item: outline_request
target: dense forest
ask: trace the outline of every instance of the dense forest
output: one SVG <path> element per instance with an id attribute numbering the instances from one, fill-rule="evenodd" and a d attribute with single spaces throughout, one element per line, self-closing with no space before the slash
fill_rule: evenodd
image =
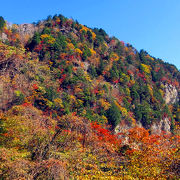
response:
<path id="1" fill-rule="evenodd" d="M 31 24 L 10 24 L 0 17 L 0 179 L 45 179 L 49 180 L 72 179 L 180 179 L 180 173 L 180 97 L 180 72 L 175 66 L 153 56 L 144 50 L 137 51 L 132 45 L 111 37 L 102 29 L 95 28 L 93 29 L 81 24 L 77 21 L 67 18 L 61 15 L 49 16 L 44 20 Z"/>

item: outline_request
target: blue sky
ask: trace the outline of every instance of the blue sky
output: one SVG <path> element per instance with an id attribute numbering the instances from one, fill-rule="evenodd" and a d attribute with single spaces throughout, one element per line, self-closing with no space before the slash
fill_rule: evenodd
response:
<path id="1" fill-rule="evenodd" d="M 77 20 L 82 24 L 92 27 L 96 27 L 103 28 L 110 36 L 114 36 L 123 41 L 132 44 L 137 50 L 143 49 L 153 56 L 162 59 L 167 62 L 174 64 L 180 70 L 180 0 L 108 0 L 35 0 L 10 0 L 6 1 L 1 1 L 0 16 L 2 16 L 8 21 L 14 23 L 27 23 L 36 22 L 39 20 L 45 19 L 48 15 L 61 14 L 67 17 Z"/>

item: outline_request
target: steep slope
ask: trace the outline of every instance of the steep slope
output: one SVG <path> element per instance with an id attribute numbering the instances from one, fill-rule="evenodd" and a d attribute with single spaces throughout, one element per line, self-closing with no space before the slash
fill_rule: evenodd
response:
<path id="1" fill-rule="evenodd" d="M 34 67 L 32 77 L 28 77 L 31 71 L 29 68 L 24 74 L 31 85 L 36 84 L 38 97 L 34 98 L 31 103 L 41 110 L 46 110 L 54 114 L 54 116 L 65 114 L 69 112 L 77 112 L 78 115 L 84 116 L 91 120 L 106 123 L 107 120 L 114 127 L 122 121 L 132 124 L 135 120 L 147 128 L 150 128 L 153 123 L 160 122 L 161 120 L 168 119 L 170 124 L 174 125 L 174 119 L 178 122 L 179 115 L 177 111 L 179 102 L 178 93 L 179 88 L 180 74 L 176 67 L 166 63 L 149 55 L 146 51 L 142 50 L 139 52 L 130 45 L 123 42 L 113 37 L 111 38 L 101 29 L 92 29 L 59 15 L 41 22 L 35 26 L 31 25 L 14 25 L 9 29 L 5 28 L 5 33 L 7 36 L 6 43 L 12 46 L 21 47 L 36 29 L 37 30 L 34 35 L 25 46 L 26 52 L 31 53 L 32 61 L 27 62 L 26 67 L 30 62 Z M 55 107 L 55 100 L 63 101 L 62 107 Z M 44 89 L 43 93 L 38 90 L 39 88 Z M 32 95 L 32 90 L 28 92 Z M 114 112 L 117 116 L 113 117 Z M 52 82 L 55 85 L 51 86 Z"/>
<path id="2" fill-rule="evenodd" d="M 77 173 L 72 176 L 83 178 L 80 172 L 82 167 L 86 168 L 84 173 L 88 175 L 88 169 L 97 176 L 97 171 L 101 172 L 102 177 L 111 177 L 106 172 L 114 172 L 114 177 L 123 178 L 126 171 L 129 177 L 141 176 L 133 174 L 133 167 L 139 168 L 143 178 L 147 177 L 148 172 L 143 169 L 143 165 L 136 164 L 131 166 L 126 155 L 132 160 L 136 155 L 132 153 L 139 151 L 138 157 L 149 163 L 151 167 L 157 166 L 154 177 L 167 177 L 166 171 L 172 172 L 173 176 L 178 177 L 177 172 L 171 168 L 179 163 L 177 155 L 179 135 L 171 141 L 172 133 L 179 134 L 180 108 L 180 91 L 179 87 L 180 81 L 180 73 L 176 67 L 152 56 L 142 49 L 139 53 L 132 45 L 123 42 L 114 37 L 109 37 L 103 29 L 92 29 L 80 24 L 72 19 L 68 19 L 61 15 L 56 15 L 36 24 L 9 25 L 0 19 L 0 32 L 1 36 L 0 45 L 0 108 L 1 120 L 0 130 L 2 143 L 0 145 L 6 149 L 1 149 L 1 153 L 8 153 L 7 157 L 1 161 L 6 162 L 0 168 L 2 173 L 6 173 L 6 167 L 11 168 L 10 152 L 6 150 L 11 147 L 14 151 L 18 151 L 15 158 L 24 163 L 31 169 L 31 178 L 37 179 L 50 178 L 59 179 L 58 172 L 54 172 L 58 166 L 65 178 L 71 176 L 65 171 Z M 162 159 L 158 159 L 161 151 L 173 153 L 174 159 L 163 163 L 169 163 L 167 169 L 163 169 L 160 165 L 166 157 L 165 153 Z M 159 154 L 155 154 L 153 163 L 148 162 L 152 152 L 157 152 L 155 144 L 160 146 Z M 80 165 L 80 169 L 73 170 L 78 163 L 76 159 L 80 159 L 85 163 Z M 149 129 L 152 134 L 160 134 L 164 131 L 169 135 L 158 136 L 152 135 L 145 129 Z M 50 168 L 50 174 L 46 175 L 42 169 Z M 149 152 L 149 156 L 145 158 L 142 153 Z M 7 174 L 3 177 L 11 177 L 13 173 L 8 171 L 11 175 Z M 74 159 L 68 154 L 69 150 L 74 155 Z M 98 161 L 94 168 L 93 165 L 96 157 Z M 95 159 L 91 162 L 90 154 Z M 101 163 L 108 163 L 107 167 Z M 23 159 L 22 150 L 24 153 L 25 159 Z M 122 171 L 120 167 L 127 169 Z M 72 161 L 72 166 L 68 165 Z M 51 157 L 54 158 L 51 163 Z"/>

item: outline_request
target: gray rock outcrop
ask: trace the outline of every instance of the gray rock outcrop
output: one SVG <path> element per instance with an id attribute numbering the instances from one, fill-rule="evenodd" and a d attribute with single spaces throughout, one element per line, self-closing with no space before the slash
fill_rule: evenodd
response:
<path id="1" fill-rule="evenodd" d="M 165 95 L 164 93 L 164 99 L 166 104 L 173 104 L 178 101 L 178 92 L 175 86 L 174 86 L 170 84 L 165 84 L 164 87 L 164 91 Z"/>
<path id="2" fill-rule="evenodd" d="M 36 29 L 35 25 L 31 24 L 20 24 L 18 29 L 17 29 L 20 34 L 23 35 L 28 35 L 33 36 L 33 35 L 36 30 Z"/>
<path id="3" fill-rule="evenodd" d="M 171 120 L 170 122 L 169 118 L 165 117 L 167 118 L 162 119 L 160 122 L 156 122 L 152 124 L 150 130 L 152 134 L 161 134 L 163 131 L 167 133 L 170 133 L 171 125 Z"/>

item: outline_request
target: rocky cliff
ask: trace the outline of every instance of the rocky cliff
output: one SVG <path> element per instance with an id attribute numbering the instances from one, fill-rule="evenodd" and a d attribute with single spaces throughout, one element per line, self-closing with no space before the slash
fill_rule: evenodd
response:
<path id="1" fill-rule="evenodd" d="M 168 105 L 169 104 L 173 104 L 178 101 L 178 92 L 175 86 L 174 86 L 170 84 L 165 84 L 164 87 L 164 99 L 166 104 Z"/>

